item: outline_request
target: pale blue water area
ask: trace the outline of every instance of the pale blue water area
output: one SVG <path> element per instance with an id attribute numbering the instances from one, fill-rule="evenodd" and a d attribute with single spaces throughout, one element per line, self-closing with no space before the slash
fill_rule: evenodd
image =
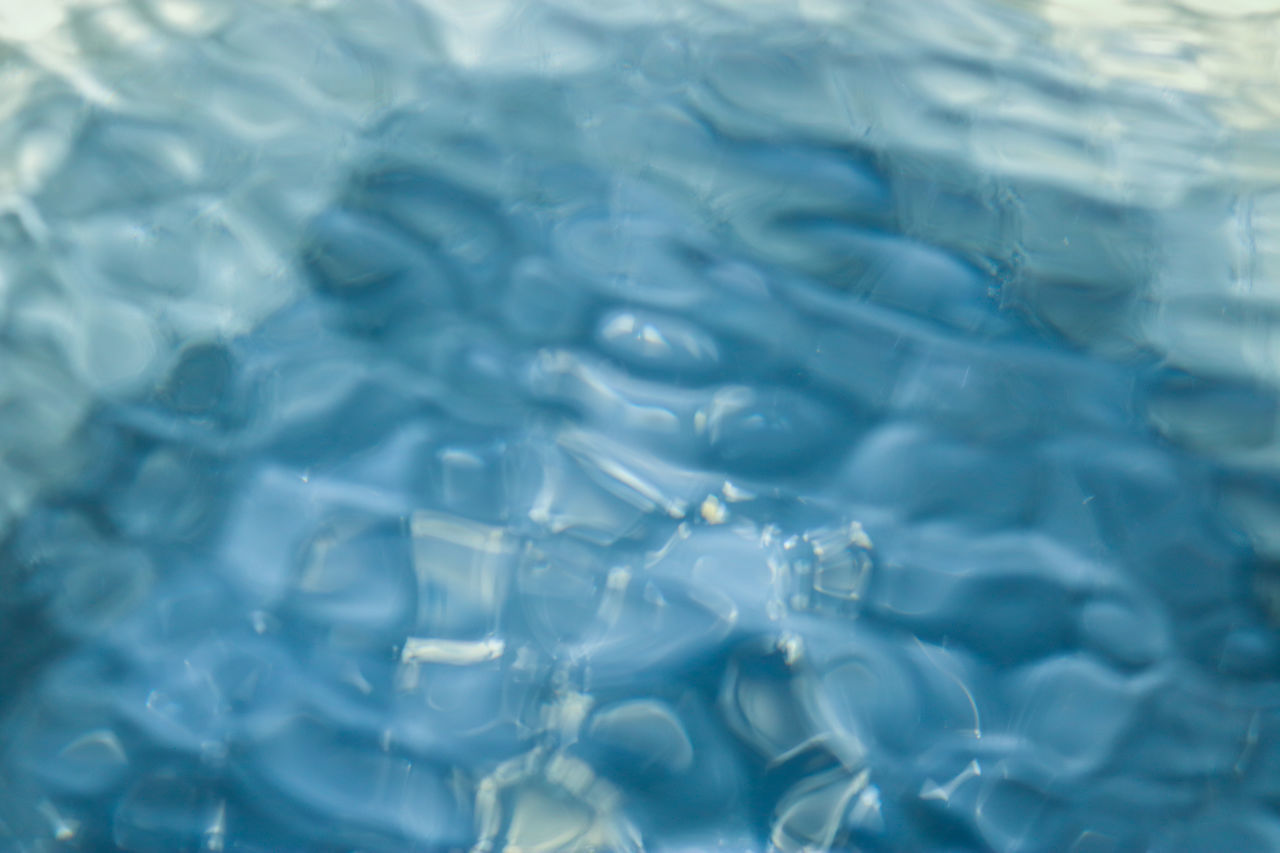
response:
<path id="1" fill-rule="evenodd" d="M 1217 61 L 1277 20 L 1257 3 L 1155 3 L 1115 23 L 1084 2 L 791 3 L 232 2 L 0 4 L 4 117 L 0 145 L 0 851 L 394 853 L 401 851 L 1280 851 L 1280 492 L 1274 326 L 1280 252 L 1280 123 L 1263 60 Z M 1145 54 L 1106 35 L 1163 37 Z"/>

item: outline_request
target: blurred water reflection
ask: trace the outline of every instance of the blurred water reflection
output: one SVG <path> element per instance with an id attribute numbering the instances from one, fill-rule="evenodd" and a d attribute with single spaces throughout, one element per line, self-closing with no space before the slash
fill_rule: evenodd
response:
<path id="1" fill-rule="evenodd" d="M 38 7 L 0 3 L 0 535 L 0 848 L 19 850 L 1153 850 L 1280 849 L 1280 555 L 1275 342 L 1277 119 L 1272 89 L 1280 11 L 1260 2 L 734 3 L 70 0 Z"/>

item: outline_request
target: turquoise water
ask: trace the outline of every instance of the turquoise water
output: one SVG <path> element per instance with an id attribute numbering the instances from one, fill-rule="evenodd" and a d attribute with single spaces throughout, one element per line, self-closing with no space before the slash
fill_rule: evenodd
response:
<path id="1" fill-rule="evenodd" d="M 1202 43 L 1151 67 L 1223 75 L 1208 93 L 1114 63 L 1044 4 L 920 3 L 892 9 L 854 4 L 421 4 L 368 2 L 55 4 L 44 17 L 0 16 L 13 88 L 2 138 L 0 445 L 0 849 L 18 851 L 1192 851 L 1280 849 L 1280 585 L 1270 288 L 1279 244 L 1266 112 Z M 1183 4 L 1154 26 L 1172 42 L 1236 19 Z"/>

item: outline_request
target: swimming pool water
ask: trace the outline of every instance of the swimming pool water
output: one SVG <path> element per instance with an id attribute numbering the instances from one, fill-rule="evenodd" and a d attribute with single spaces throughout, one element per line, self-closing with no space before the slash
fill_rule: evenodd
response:
<path id="1" fill-rule="evenodd" d="M 0 140 L 0 849 L 19 851 L 1191 851 L 1280 849 L 1280 556 L 1273 317 L 1277 250 L 1276 137 L 1264 83 L 1222 58 L 1278 21 L 1259 4 L 1117 4 L 1119 23 L 1078 2 L 800 3 L 350 2 L 143 0 L 0 6 L 6 72 Z"/>

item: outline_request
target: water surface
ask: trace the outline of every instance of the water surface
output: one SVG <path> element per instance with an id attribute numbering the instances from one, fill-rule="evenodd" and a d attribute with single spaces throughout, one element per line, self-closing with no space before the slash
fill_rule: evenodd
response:
<path id="1" fill-rule="evenodd" d="M 1273 323 L 1277 239 L 1275 96 L 1228 46 L 1263 57 L 1279 19 L 1262 4 L 932 3 L 447 3 L 143 1 L 0 6 L 5 119 L 0 124 L 0 531 L 0 849 L 20 851 L 1280 850 L 1280 591 Z"/>

